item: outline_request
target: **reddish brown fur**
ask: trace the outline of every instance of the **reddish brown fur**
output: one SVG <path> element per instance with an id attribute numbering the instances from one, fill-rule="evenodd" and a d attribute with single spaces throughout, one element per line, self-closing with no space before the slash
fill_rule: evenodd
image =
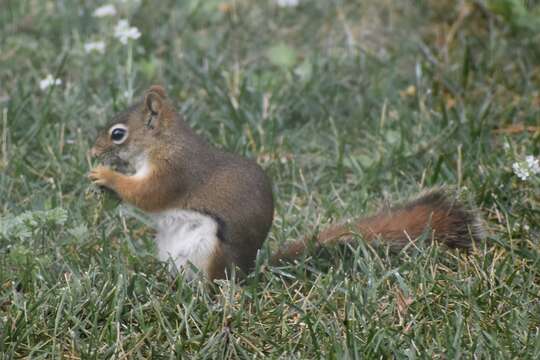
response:
<path id="1" fill-rule="evenodd" d="M 159 211 L 164 209 L 164 204 L 168 204 L 169 200 L 167 194 L 162 191 L 163 187 L 156 187 L 155 184 L 159 181 L 160 173 L 152 169 L 146 177 L 131 176 L 125 175 L 102 166 L 98 166 L 90 172 L 90 179 L 101 179 L 95 182 L 101 185 L 106 186 L 115 192 L 123 200 L 139 208 L 144 211 L 151 212 Z"/>
<path id="2" fill-rule="evenodd" d="M 450 200 L 445 191 L 440 189 L 432 191 L 405 205 L 380 212 L 373 216 L 342 224 L 334 225 L 322 231 L 315 237 L 302 239 L 288 244 L 274 255 L 271 262 L 277 263 L 283 260 L 289 261 L 298 258 L 308 249 L 354 241 L 357 235 L 361 236 L 365 241 L 371 242 L 378 240 L 389 246 L 394 250 L 398 250 L 421 237 L 425 234 L 429 239 L 439 241 L 450 247 L 470 248 L 472 241 L 477 241 L 483 237 L 482 231 L 477 216 L 471 211 L 464 208 L 460 203 Z"/>
<path id="3" fill-rule="evenodd" d="M 213 256 L 206 271 L 207 277 L 210 279 L 220 279 L 225 278 L 226 274 L 227 267 L 227 263 L 226 263 L 224 250 L 221 243 L 218 243 L 214 251 Z"/>

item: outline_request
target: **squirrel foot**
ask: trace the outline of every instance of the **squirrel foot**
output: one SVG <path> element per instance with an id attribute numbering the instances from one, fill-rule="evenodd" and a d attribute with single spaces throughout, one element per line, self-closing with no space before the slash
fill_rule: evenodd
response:
<path id="1" fill-rule="evenodd" d="M 108 167 L 100 165 L 91 170 L 88 176 L 94 184 L 105 187 L 112 188 L 113 180 L 116 176 L 115 171 Z"/>

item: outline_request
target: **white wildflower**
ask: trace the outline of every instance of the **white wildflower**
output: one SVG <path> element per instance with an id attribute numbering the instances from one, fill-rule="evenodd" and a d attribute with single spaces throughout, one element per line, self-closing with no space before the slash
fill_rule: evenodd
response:
<path id="1" fill-rule="evenodd" d="M 530 177 L 537 174 L 540 174 L 540 165 L 538 160 L 533 156 L 527 156 L 524 161 L 514 163 L 512 166 L 514 172 L 521 180 L 526 181 Z"/>
<path id="2" fill-rule="evenodd" d="M 527 156 L 525 162 L 526 160 L 527 165 L 532 173 L 535 174 L 540 174 L 540 167 L 539 160 L 537 159 L 533 156 Z"/>
<path id="3" fill-rule="evenodd" d="M 95 9 L 93 13 L 94 18 L 95 17 L 100 17 L 113 16 L 117 14 L 115 6 L 110 4 L 107 4 L 102 6 Z"/>
<path id="4" fill-rule="evenodd" d="M 129 39 L 137 39 L 142 35 L 136 27 L 130 27 L 128 20 L 120 20 L 117 24 L 114 29 L 114 35 L 123 45 L 127 44 Z"/>
<path id="5" fill-rule="evenodd" d="M 47 77 L 41 80 L 40 81 L 39 85 L 41 90 L 45 90 L 49 87 L 53 85 L 60 85 L 62 84 L 62 80 L 57 78 L 55 79 L 50 73 Z"/>
<path id="6" fill-rule="evenodd" d="M 87 53 L 94 51 L 98 52 L 102 54 L 105 52 L 105 46 L 106 48 L 105 42 L 101 41 L 97 41 L 95 42 L 89 42 L 84 44 L 84 51 Z"/>
<path id="7" fill-rule="evenodd" d="M 277 5 L 281 7 L 294 7 L 298 5 L 299 4 L 299 0 L 276 0 Z"/>
<path id="8" fill-rule="evenodd" d="M 520 230 L 520 229 L 525 232 L 529 232 L 530 228 L 531 227 L 527 224 L 523 223 L 516 223 L 518 222 L 514 223 L 513 228 L 512 226 L 512 231 L 516 232 Z"/>
<path id="9" fill-rule="evenodd" d="M 512 165 L 512 167 L 514 172 L 521 180 L 526 181 L 529 177 L 530 175 L 528 167 L 523 166 L 522 163 L 517 162 Z"/>

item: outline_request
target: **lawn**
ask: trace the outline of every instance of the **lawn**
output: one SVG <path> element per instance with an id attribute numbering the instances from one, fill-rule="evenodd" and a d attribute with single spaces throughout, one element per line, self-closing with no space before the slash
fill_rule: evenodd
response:
<path id="1" fill-rule="evenodd" d="M 387 358 L 540 358 L 540 178 L 533 166 L 540 153 L 540 6 L 515 0 L 411 1 L 372 0 L 298 1 L 246 0 L 122 1 L 0 0 L 0 353 L 5 358 L 296 358 L 300 359 Z M 167 272 L 167 265 L 155 260 L 151 229 L 142 215 L 92 187 L 86 175 L 94 163 L 87 155 L 99 128 L 152 84 L 162 84 L 190 124 L 216 146 L 256 159 L 272 178 L 276 203 L 275 222 L 254 272 L 242 281 L 188 282 Z M 471 252 L 450 251 L 436 244 L 396 254 L 358 241 L 358 247 L 330 249 L 322 256 L 307 256 L 295 264 L 270 267 L 267 256 L 285 242 L 309 234 L 333 222 L 370 213 L 387 204 L 406 199 L 429 187 L 447 185 L 483 215 L 488 237 Z"/>

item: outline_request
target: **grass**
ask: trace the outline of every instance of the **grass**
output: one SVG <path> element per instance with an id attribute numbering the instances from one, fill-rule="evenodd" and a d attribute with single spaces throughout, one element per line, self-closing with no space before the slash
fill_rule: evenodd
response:
<path id="1" fill-rule="evenodd" d="M 540 358 L 540 310 L 539 177 L 522 182 L 512 172 L 512 163 L 540 153 L 538 122 L 540 111 L 540 58 L 537 13 L 512 1 L 301 1 L 299 7 L 279 8 L 271 1 L 118 1 L 116 17 L 93 18 L 94 2 L 36 1 L 0 1 L 0 139 L 0 352 L 4 358 L 402 358 Z M 297 264 L 271 268 L 262 255 L 256 271 L 243 282 L 189 283 L 172 275 L 153 256 L 152 233 L 129 209 L 91 193 L 86 175 L 91 165 L 86 154 L 99 127 L 152 83 L 164 84 L 190 123 L 215 145 L 259 160 L 273 179 L 277 214 L 264 254 L 277 248 L 282 242 L 302 236 L 333 221 L 368 213 L 384 203 L 406 198 L 425 188 L 444 184 L 454 187 L 483 213 L 489 237 L 470 254 L 448 251 L 437 245 L 423 247 L 413 252 L 394 254 L 359 243 L 357 248 L 328 250 L 330 256 L 304 259 Z M 119 18 L 128 18 L 143 36 L 124 47 L 111 34 Z M 84 42 L 103 39 L 107 45 L 105 54 L 83 52 Z M 50 74 L 64 82 L 42 91 L 38 82 Z"/>

